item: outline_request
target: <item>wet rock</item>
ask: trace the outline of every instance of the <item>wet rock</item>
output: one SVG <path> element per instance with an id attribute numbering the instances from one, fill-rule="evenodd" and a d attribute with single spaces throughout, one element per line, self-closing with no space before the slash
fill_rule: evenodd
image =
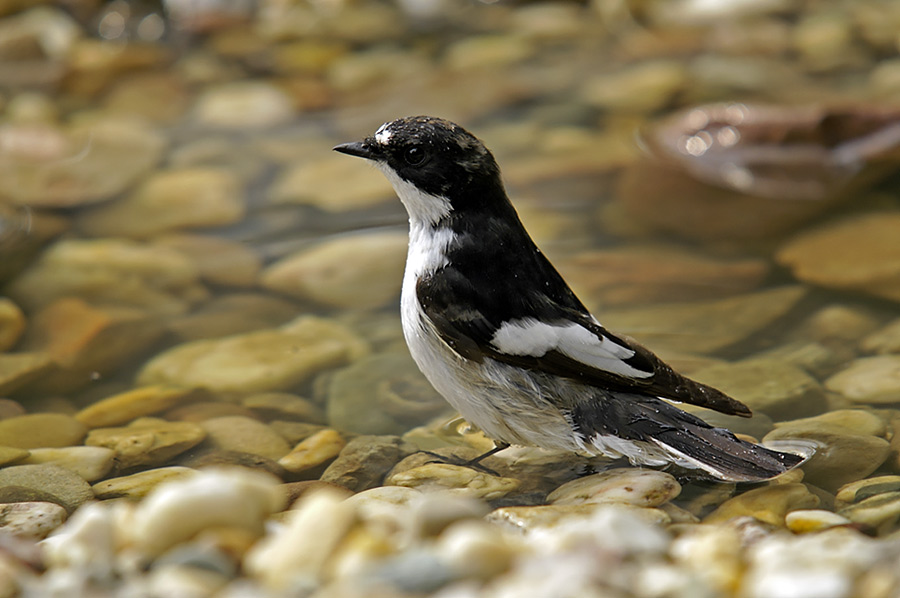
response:
<path id="1" fill-rule="evenodd" d="M 517 489 L 521 483 L 517 480 L 512 478 L 504 478 L 488 474 L 469 468 L 443 463 L 431 463 L 396 473 L 392 472 L 385 480 L 385 484 L 403 486 L 426 490 L 446 489 L 450 492 L 487 500 L 492 500 L 503 497 Z"/>
<path id="2" fill-rule="evenodd" d="M 27 386 L 29 392 L 42 394 L 61 393 L 82 387 L 101 376 L 111 373 L 157 340 L 162 334 L 156 316 L 139 309 L 112 307 L 94 307 L 77 298 L 62 298 L 48 305 L 36 314 L 22 344 L 25 350 L 45 352 L 53 358 L 56 368 L 52 376 L 43 377 Z"/>
<path id="3" fill-rule="evenodd" d="M 106 119 L 80 123 L 64 129 L 49 125 L 25 123 L 6 127 L 2 133 L 3 145 L 9 148 L 0 167 L 0 194 L 18 203 L 38 207 L 67 207 L 95 203 L 119 194 L 148 172 L 160 159 L 165 144 L 161 135 L 151 128 L 134 120 Z"/>
<path id="4" fill-rule="evenodd" d="M 795 286 L 786 286 L 718 300 L 663 304 L 654 306 L 612 309 L 605 311 L 603 321 L 608 328 L 633 337 L 655 351 L 670 350 L 680 352 L 712 353 L 736 343 L 769 326 L 797 306 L 806 293 L 802 288 Z"/>
<path id="5" fill-rule="evenodd" d="M 70 416 L 59 413 L 36 413 L 11 418 L 0 421 L 0 445 L 28 449 L 46 447 L 63 447 L 80 444 L 87 431 L 85 426 Z"/>
<path id="6" fill-rule="evenodd" d="M 174 421 L 179 421 L 200 422 L 209 419 L 228 416 L 241 416 L 251 418 L 255 417 L 254 412 L 247 408 L 237 404 L 223 401 L 204 401 L 189 404 L 181 407 L 177 407 L 165 413 L 165 418 Z"/>
<path id="7" fill-rule="evenodd" d="M 0 394 L 10 394 L 34 381 L 39 379 L 50 371 L 54 370 L 54 363 L 51 356 L 43 352 L 26 352 L 10 354 L 4 353 L 0 355 Z"/>
<path id="8" fill-rule="evenodd" d="M 14 536 L 36 540 L 44 539 L 54 530 L 64 523 L 67 517 L 66 509 L 60 505 L 48 502 L 21 502 L 8 504 L 0 504 L 0 531 Z"/>
<path id="9" fill-rule="evenodd" d="M 192 234 L 170 234 L 154 239 L 155 244 L 175 250 L 188 257 L 196 268 L 201 279 L 209 284 L 242 288 L 255 286 L 262 266 L 260 256 L 251 248 L 244 244 L 217 237 Z"/>
<path id="10" fill-rule="evenodd" d="M 900 353 L 900 318 L 889 323 L 883 328 L 873 332 L 867 336 L 862 340 L 861 347 L 866 353 L 885 354 L 895 354 Z"/>
<path id="11" fill-rule="evenodd" d="M 29 450 L 14 447 L 0 446 L 0 467 L 20 462 L 26 459 L 30 454 Z"/>
<path id="12" fill-rule="evenodd" d="M 802 467 L 807 482 L 828 490 L 834 490 L 845 484 L 865 477 L 872 473 L 889 457 L 890 443 L 878 435 L 885 430 L 884 422 L 875 415 L 859 410 L 839 410 L 815 417 L 781 423 L 762 440 L 766 442 L 777 440 L 800 439 L 814 441 L 817 451 Z"/>
<path id="13" fill-rule="evenodd" d="M 291 445 L 295 445 L 318 432 L 326 428 L 322 425 L 303 422 L 276 420 L 269 423 L 270 427 L 282 436 Z"/>
<path id="14" fill-rule="evenodd" d="M 338 432 L 332 429 L 326 429 L 312 435 L 295 446 L 290 452 L 279 459 L 278 463 L 288 471 L 295 474 L 322 466 L 337 457 L 345 446 L 346 442 Z"/>
<path id="15" fill-rule="evenodd" d="M 22 404 L 11 399 L 0 399 L 0 420 L 24 415 L 26 411 Z"/>
<path id="16" fill-rule="evenodd" d="M 287 204 L 295 204 L 313 206 L 327 212 L 343 212 L 371 207 L 393 201 L 395 196 L 390 186 L 381 173 L 374 169 L 360 169 L 358 165 L 342 156 L 334 156 L 317 160 L 305 160 L 289 168 L 273 184 L 269 192 L 269 201 L 276 205 Z"/>
<path id="17" fill-rule="evenodd" d="M 887 534 L 894 531 L 900 527 L 900 491 L 879 493 L 842 508 L 838 511 L 838 515 L 846 518 L 854 523 L 863 525 L 876 531 L 881 535 Z"/>
<path id="18" fill-rule="evenodd" d="M 459 574 L 471 578 L 487 580 L 501 574 L 509 569 L 517 556 L 516 543 L 508 541 L 506 535 L 496 526 L 480 521 L 469 520 L 455 523 L 449 526 L 440 536 L 437 543 L 437 553 Z"/>
<path id="19" fill-rule="evenodd" d="M 690 373 L 693 379 L 718 389 L 747 405 L 752 411 L 764 413 L 777 421 L 794 418 L 815 415 L 825 410 L 826 405 L 824 393 L 818 382 L 797 366 L 765 358 L 756 358 L 734 363 L 715 365 Z"/>
<path id="20" fill-rule="evenodd" d="M 754 489 L 741 494 L 725 502 L 703 520 L 704 523 L 723 523 L 731 519 L 744 516 L 750 516 L 767 523 L 781 527 L 785 525 L 785 517 L 788 512 L 799 509 L 809 509 L 819 505 L 819 498 L 810 492 L 808 488 L 802 483 L 791 483 L 789 484 L 773 485 Z"/>
<path id="21" fill-rule="evenodd" d="M 574 480 L 561 486 L 548 495 L 547 502 L 557 505 L 573 505 L 599 503 L 620 503 L 643 507 L 657 507 L 676 497 L 681 492 L 681 486 L 671 475 L 659 471 L 626 468 L 611 470 Z"/>
<path id="22" fill-rule="evenodd" d="M 673 540 L 669 551 L 676 563 L 690 571 L 710 586 L 726 594 L 739 584 L 744 568 L 740 536 L 734 529 L 724 526 L 691 526 Z"/>
<path id="23" fill-rule="evenodd" d="M 36 448 L 31 450 L 29 456 L 24 460 L 24 464 L 48 464 L 66 468 L 77 474 L 87 482 L 92 483 L 106 476 L 114 466 L 115 452 L 109 449 L 101 447 L 79 446 L 68 446 L 60 448 Z"/>
<path id="24" fill-rule="evenodd" d="M 870 570 L 883 556 L 883 545 L 851 529 L 838 527 L 815 534 L 793 535 L 771 535 L 751 547 L 746 556 L 749 566 L 742 581 L 742 593 L 749 598 L 769 598 L 775 596 L 799 596 L 836 597 L 849 595 L 860 572 Z"/>
<path id="25" fill-rule="evenodd" d="M 0 352 L 7 351 L 15 345 L 25 328 L 25 317 L 21 310 L 10 300 L 4 297 L 0 297 Z"/>
<path id="26" fill-rule="evenodd" d="M 342 494 L 324 490 L 304 496 L 291 512 L 289 521 L 279 532 L 271 535 L 255 545 L 245 560 L 244 565 L 252 576 L 259 578 L 269 590 L 278 591 L 288 588 L 314 584 L 323 577 L 325 564 L 351 529 L 355 519 L 354 509 L 344 498 Z"/>
<path id="27" fill-rule="evenodd" d="M 791 268 L 795 276 L 802 281 L 830 288 L 854 291 L 900 302 L 900 248 L 896 242 L 896 232 L 900 224 L 900 212 L 895 211 L 867 213 L 822 226 L 799 235 L 779 250 L 777 258 L 780 263 Z"/>
<path id="28" fill-rule="evenodd" d="M 31 310 L 39 309 L 61 298 L 79 298 L 90 303 L 142 308 L 153 313 L 171 314 L 185 312 L 190 305 L 206 297 L 206 291 L 198 284 L 196 268 L 181 254 L 169 249 L 122 239 L 108 239 L 92 240 L 67 239 L 58 242 L 47 249 L 36 262 L 18 277 L 8 289 L 9 295 Z"/>
<path id="29" fill-rule="evenodd" d="M 819 532 L 832 527 L 850 525 L 852 521 L 841 515 L 830 511 L 819 509 L 800 509 L 791 512 L 786 515 L 785 520 L 786 525 L 789 530 L 797 534 Z"/>
<path id="30" fill-rule="evenodd" d="M 368 435 L 357 437 L 349 441 L 338 457 L 326 470 L 320 478 L 322 481 L 335 483 L 356 492 L 368 489 L 378 485 L 391 468 L 405 457 L 415 451 L 414 447 L 395 436 L 373 436 Z"/>
<path id="31" fill-rule="evenodd" d="M 601 305 L 629 305 L 667 301 L 682 301 L 726 296 L 748 292 L 759 286 L 769 269 L 764 261 L 750 258 L 729 260 L 713 258 L 700 253 L 688 251 L 677 246 L 648 245 L 601 250 L 579 253 L 561 263 L 560 270 L 565 278 L 574 282 L 582 293 Z"/>
<path id="32" fill-rule="evenodd" d="M 536 49 L 534 45 L 527 40 L 519 36 L 498 34 L 492 35 L 468 36 L 452 44 L 446 49 L 445 62 L 446 67 L 451 70 L 464 71 L 483 69 L 494 69 L 509 68 L 523 61 L 533 54 Z"/>
<path id="33" fill-rule="evenodd" d="M 268 289 L 333 307 L 366 309 L 380 307 L 396 299 L 399 295 L 408 242 L 406 233 L 394 232 L 374 232 L 341 237 L 325 241 L 309 249 L 302 250 L 275 263 L 264 270 L 261 277 L 262 285 Z"/>
<path id="34" fill-rule="evenodd" d="M 181 76 L 171 72 L 152 72 L 150 73 L 130 73 L 129 76 L 117 81 L 104 99 L 104 104 L 109 113 L 125 116 L 138 116 L 152 122 L 164 125 L 173 125 L 182 118 L 190 102 L 189 91 Z"/>
<path id="35" fill-rule="evenodd" d="M 167 410 L 181 402 L 191 394 L 190 390 L 181 388 L 158 386 L 149 386 L 132 390 L 103 399 L 92 404 L 78 412 L 75 417 L 80 422 L 90 428 L 108 427 L 123 424 L 143 416 L 152 415 Z"/>
<path id="36" fill-rule="evenodd" d="M 826 380 L 825 385 L 828 389 L 838 393 L 855 403 L 882 404 L 900 403 L 900 355 L 885 355 L 858 359 L 852 362 L 844 369 Z"/>
<path id="37" fill-rule="evenodd" d="M 588 104 L 601 108 L 624 112 L 651 112 L 664 106 L 688 84 L 686 69 L 680 61 L 661 59 L 629 66 L 616 72 L 602 75 L 588 79 L 584 85 L 581 95 Z"/>
<path id="38" fill-rule="evenodd" d="M 319 424 L 325 422 L 325 417 L 320 408 L 309 400 L 286 393 L 264 393 L 247 397 L 242 400 L 242 405 L 264 420 L 299 421 Z"/>
<path id="39" fill-rule="evenodd" d="M 885 475 L 860 480 L 848 484 L 838 489 L 835 496 L 835 505 L 839 508 L 858 502 L 879 494 L 900 492 L 900 476 L 896 475 Z"/>
<path id="40" fill-rule="evenodd" d="M 258 129 L 272 127 L 286 123 L 294 117 L 294 110 L 288 97 L 284 92 L 275 86 L 262 81 L 243 81 L 221 84 L 207 89 L 197 100 L 195 106 L 195 117 L 199 123 L 210 127 L 228 129 Z"/>
<path id="41" fill-rule="evenodd" d="M 198 309 L 188 314 L 171 319 L 166 324 L 167 329 L 185 341 L 217 338 L 277 327 L 296 318 L 299 310 L 296 304 L 280 298 L 259 294 L 242 293 L 216 297 L 205 303 Z"/>
<path id="42" fill-rule="evenodd" d="M 227 416 L 204 420 L 198 423 L 207 434 L 207 443 L 218 449 L 256 454 L 273 460 L 277 460 L 286 455 L 291 449 L 287 442 L 278 434 L 266 425 L 254 419 L 238 416 Z"/>
<path id="43" fill-rule="evenodd" d="M 339 429 L 362 434 L 399 434 L 420 423 L 448 410 L 447 404 L 422 375 L 406 351 L 402 353 L 383 353 L 370 356 L 334 373 L 329 386 L 327 412 L 329 423 Z"/>
<path id="44" fill-rule="evenodd" d="M 169 422 L 152 418 L 141 418 L 124 427 L 114 428 L 100 428 L 92 430 L 85 441 L 86 446 L 97 446 L 113 449 L 116 453 L 117 464 L 120 470 L 126 470 L 133 467 L 161 465 L 173 457 L 202 442 L 207 435 L 199 425 L 187 422 Z"/>
<path id="45" fill-rule="evenodd" d="M 645 156 L 622 175 L 619 195 L 628 212 L 652 226 L 690 238 L 709 240 L 763 239 L 788 232 L 859 190 L 857 186 L 889 173 L 884 157 L 899 143 L 891 127 L 896 118 L 895 110 L 865 107 L 831 108 L 814 105 L 795 107 L 730 104 L 718 104 L 687 109 L 644 131 Z M 853 252 L 835 253 L 845 239 L 832 239 L 822 245 L 823 256 L 842 254 L 849 264 L 837 267 L 844 277 L 857 270 L 851 265 L 867 258 Z M 782 253 L 779 259 L 786 264 L 794 263 Z M 888 260 L 887 255 L 872 256 L 872 260 Z M 890 237 L 869 244 L 872 249 Z M 884 232 L 896 226 L 886 225 Z M 817 251 L 809 251 L 811 260 Z"/>
<path id="46" fill-rule="evenodd" d="M 263 525 L 266 518 L 283 507 L 284 497 L 275 478 L 263 473 L 235 469 L 203 471 L 159 486 L 142 501 L 133 514 L 133 535 L 138 549 L 150 555 L 156 555 L 208 528 L 227 526 L 241 528 L 259 536 L 263 534 Z"/>
<path id="47" fill-rule="evenodd" d="M 282 480 L 288 477 L 287 471 L 275 461 L 261 455 L 245 452 L 224 450 L 211 448 L 202 445 L 197 448 L 186 452 L 178 456 L 171 463 L 197 469 L 202 469 L 216 467 L 239 467 L 264 472 Z"/>
<path id="48" fill-rule="evenodd" d="M 159 172 L 146 179 L 135 191 L 122 199 L 86 211 L 79 215 L 77 226 L 85 235 L 97 237 L 120 236 L 135 238 L 146 238 L 182 229 L 209 228 L 234 224 L 242 219 L 245 210 L 241 185 L 234 175 L 228 171 L 210 168 L 187 168 Z"/>
<path id="49" fill-rule="evenodd" d="M 198 474 L 197 470 L 186 467 L 173 466 L 158 468 L 140 472 L 131 475 L 112 478 L 92 485 L 92 490 L 97 498 L 103 500 L 117 498 L 126 498 L 137 501 L 144 498 L 152 491 L 162 484 L 171 482 L 175 480 L 182 480 Z"/>
<path id="50" fill-rule="evenodd" d="M 93 499 L 93 495 L 88 484 L 80 476 L 65 468 L 47 464 L 37 465 L 16 465 L 0 469 L 0 487 L 16 487 L 27 490 L 32 490 L 49 495 L 51 501 L 63 507 L 70 513 L 85 502 Z M 3 502 L 20 502 L 8 495 Z"/>
<path id="51" fill-rule="evenodd" d="M 195 341 L 179 345 L 159 355 L 146 364 L 138 375 L 138 384 L 168 384 L 197 388 L 205 388 L 218 393 L 252 393 L 285 390 L 292 388 L 320 370 L 362 357 L 368 351 L 365 343 L 345 328 L 330 320 L 304 315 L 277 329 L 264 330 L 217 339 Z"/>

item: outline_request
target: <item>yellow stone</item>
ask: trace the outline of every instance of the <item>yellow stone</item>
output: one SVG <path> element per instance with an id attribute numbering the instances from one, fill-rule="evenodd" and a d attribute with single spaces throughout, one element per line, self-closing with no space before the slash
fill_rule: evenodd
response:
<path id="1" fill-rule="evenodd" d="M 293 473 L 298 473 L 319 466 L 336 457 L 346 445 L 346 442 L 337 431 L 329 428 L 320 431 L 307 438 L 295 446 L 290 453 L 279 459 L 278 463 L 287 470 Z"/>
<path id="2" fill-rule="evenodd" d="M 90 428 L 108 427 L 123 424 L 138 418 L 167 410 L 177 405 L 179 401 L 190 393 L 190 389 L 155 385 L 135 389 L 103 399 L 83 409 L 75 415 L 76 419 Z"/>

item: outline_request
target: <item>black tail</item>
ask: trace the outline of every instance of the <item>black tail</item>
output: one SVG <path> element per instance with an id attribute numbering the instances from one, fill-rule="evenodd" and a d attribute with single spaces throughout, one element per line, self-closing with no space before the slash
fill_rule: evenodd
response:
<path id="1" fill-rule="evenodd" d="M 782 443 L 783 447 L 795 450 L 799 453 L 778 451 L 739 439 L 729 430 L 711 426 L 702 420 L 660 399 L 636 395 L 616 395 L 601 398 L 593 404 L 577 407 L 572 413 L 577 431 L 589 438 L 595 434 L 617 436 L 622 439 L 646 443 L 656 446 L 677 464 L 700 469 L 719 479 L 737 482 L 753 482 L 766 480 L 792 469 L 810 457 L 813 451 L 812 446 L 805 443 Z"/>

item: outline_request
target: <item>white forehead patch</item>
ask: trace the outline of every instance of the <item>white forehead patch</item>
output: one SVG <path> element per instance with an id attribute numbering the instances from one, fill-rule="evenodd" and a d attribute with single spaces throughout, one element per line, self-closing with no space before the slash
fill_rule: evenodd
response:
<path id="1" fill-rule="evenodd" d="M 392 135 L 392 133 L 389 127 L 389 123 L 384 123 L 376 132 L 374 136 L 376 142 L 382 145 L 387 145 Z"/>

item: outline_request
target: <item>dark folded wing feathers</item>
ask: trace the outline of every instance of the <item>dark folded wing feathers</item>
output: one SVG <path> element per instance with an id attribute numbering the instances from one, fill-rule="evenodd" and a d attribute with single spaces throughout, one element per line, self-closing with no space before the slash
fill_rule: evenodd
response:
<path id="1" fill-rule="evenodd" d="M 575 323 L 591 331 L 600 342 L 605 338 L 631 350 L 635 353 L 622 361 L 637 370 L 653 374 L 645 377 L 630 377 L 594 367 L 556 350 L 550 350 L 538 356 L 508 354 L 498 350 L 490 343 L 503 320 L 492 322 L 486 314 L 491 311 L 478 308 L 484 304 L 483 294 L 477 293 L 454 274 L 451 267 L 419 281 L 416 288 L 419 301 L 441 337 L 453 350 L 466 359 L 481 362 L 485 357 L 611 390 L 665 398 L 709 408 L 729 414 L 751 416 L 750 410 L 746 406 L 715 389 L 693 381 L 677 373 L 652 353 L 635 342 L 613 335 L 596 323 L 573 296 L 576 306 L 564 307 L 546 297 L 540 303 L 540 316 L 543 321 L 556 324 Z"/>

